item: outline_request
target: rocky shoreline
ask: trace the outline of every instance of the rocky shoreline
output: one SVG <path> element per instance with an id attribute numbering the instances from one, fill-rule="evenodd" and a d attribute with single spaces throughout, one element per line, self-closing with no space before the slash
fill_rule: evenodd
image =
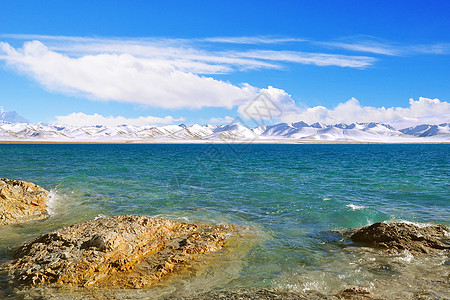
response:
<path id="1" fill-rule="evenodd" d="M 202 260 L 205 256 L 222 250 L 230 237 L 237 237 L 244 228 L 232 225 L 191 224 L 146 216 L 133 215 L 109 216 L 64 227 L 41 235 L 16 249 L 13 259 L 0 267 L 9 277 L 12 283 L 25 287 L 65 287 L 107 289 L 135 289 L 150 288 L 167 280 L 170 276 L 184 271 L 191 267 L 194 261 Z M 355 247 L 367 247 L 391 255 L 407 252 L 415 256 L 443 254 L 448 256 L 450 249 L 450 229 L 444 225 L 420 225 L 404 222 L 396 223 L 377 223 L 361 228 L 350 230 L 343 234 L 345 239 L 353 241 Z M 48 217 L 46 206 L 48 191 L 32 183 L 16 180 L 0 179 L 0 225 L 15 224 Z M 364 288 L 350 286 L 332 294 L 322 294 L 317 291 L 300 292 L 268 289 L 263 288 L 228 291 L 212 291 L 197 295 L 194 299 L 380 299 Z M 175 299 L 193 299 L 181 296 Z"/>
<path id="2" fill-rule="evenodd" d="M 56 284 L 84 287 L 143 288 L 149 287 L 163 279 L 170 274 L 179 271 L 193 260 L 207 253 L 219 251 L 224 245 L 228 237 L 237 231 L 236 227 L 232 225 L 198 225 L 134 215 L 107 217 L 62 228 L 43 235 L 17 249 L 14 261 L 9 264 L 10 275 L 20 284 L 38 285 L 47 284 Z"/>
<path id="3" fill-rule="evenodd" d="M 0 225 L 4 225 L 28 222 L 34 220 L 40 220 L 49 217 L 46 206 L 49 196 L 49 192 L 43 188 L 33 183 L 20 180 L 12 180 L 4 178 L 0 178 Z"/>

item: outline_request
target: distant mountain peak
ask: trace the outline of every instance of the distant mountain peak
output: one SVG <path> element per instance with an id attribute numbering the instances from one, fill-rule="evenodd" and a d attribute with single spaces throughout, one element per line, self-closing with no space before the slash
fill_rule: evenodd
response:
<path id="1" fill-rule="evenodd" d="M 28 120 L 21 116 L 15 111 L 5 111 L 3 107 L 4 106 L 0 106 L 0 121 L 11 123 L 30 123 Z"/>

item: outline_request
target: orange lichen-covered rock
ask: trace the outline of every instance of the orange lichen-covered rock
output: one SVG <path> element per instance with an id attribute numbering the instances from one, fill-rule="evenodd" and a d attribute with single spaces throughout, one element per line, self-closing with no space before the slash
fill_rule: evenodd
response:
<path id="1" fill-rule="evenodd" d="M 49 216 L 46 210 L 46 204 L 49 196 L 49 192 L 43 188 L 35 184 L 29 182 L 18 180 L 12 180 L 4 178 L 0 178 L 0 225 L 4 225 L 16 223 L 21 223 L 33 220 L 37 220 L 46 218 Z"/>
<path id="2" fill-rule="evenodd" d="M 100 218 L 92 221 L 76 224 L 47 233 L 20 247 L 15 254 L 15 260 L 9 263 L 10 275 L 20 283 L 36 285 L 53 283 L 77 286 L 110 287 L 149 287 L 170 273 L 179 270 L 189 262 L 203 254 L 220 250 L 231 233 L 235 232 L 235 227 L 231 225 L 220 225 L 216 226 L 191 224 L 171 221 L 164 219 L 133 215 Z"/>

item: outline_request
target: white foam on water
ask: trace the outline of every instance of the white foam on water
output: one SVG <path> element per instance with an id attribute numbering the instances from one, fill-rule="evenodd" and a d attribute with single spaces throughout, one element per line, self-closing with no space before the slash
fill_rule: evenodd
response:
<path id="1" fill-rule="evenodd" d="M 311 290 L 319 290 L 319 285 L 320 285 L 318 281 L 309 281 L 311 282 L 306 282 L 303 284 L 303 288 L 302 291 L 305 292 Z"/>
<path id="2" fill-rule="evenodd" d="M 367 208 L 366 206 L 361 206 L 353 204 L 349 204 L 345 206 L 348 207 L 352 209 L 353 210 L 361 210 Z"/>
<path id="3" fill-rule="evenodd" d="M 46 206 L 47 213 L 51 216 L 57 215 L 56 214 L 58 203 L 58 199 L 59 201 L 60 196 L 58 195 L 56 190 L 53 189 L 49 191 L 48 198 L 49 196 Z"/>
<path id="4" fill-rule="evenodd" d="M 391 220 L 382 222 L 387 224 L 392 223 L 403 223 L 411 225 L 413 225 L 420 228 L 424 228 L 435 225 L 436 224 L 428 223 L 422 223 L 410 221 L 405 220 L 401 219 L 396 219 L 398 220 Z"/>
<path id="5" fill-rule="evenodd" d="M 108 217 L 107 216 L 102 214 L 98 214 L 94 219 L 95 220 L 102 218 Z"/>
<path id="6" fill-rule="evenodd" d="M 414 256 L 407 250 L 406 250 L 402 252 L 402 256 L 401 256 L 394 258 L 394 260 L 399 261 L 411 262 L 413 260 Z"/>
<path id="7" fill-rule="evenodd" d="M 367 219 L 366 225 L 364 226 L 369 226 L 375 223 L 373 221 L 372 219 Z"/>
<path id="8" fill-rule="evenodd" d="M 323 197 L 322 199 L 323 201 L 327 201 L 331 200 L 331 197 Z"/>

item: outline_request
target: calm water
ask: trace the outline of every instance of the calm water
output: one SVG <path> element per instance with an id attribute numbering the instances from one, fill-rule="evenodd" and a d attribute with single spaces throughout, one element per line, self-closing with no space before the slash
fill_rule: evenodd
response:
<path id="1" fill-rule="evenodd" d="M 449 262 L 447 257 L 424 260 L 412 258 L 407 254 L 394 257 L 385 257 L 369 251 L 362 251 L 336 234 L 331 230 L 359 227 L 380 221 L 399 220 L 440 223 L 450 225 L 450 145 L 0 145 L 0 177 L 31 181 L 55 192 L 50 207 L 53 216 L 46 220 L 23 225 L 0 227 L 0 262 L 10 259 L 13 247 L 43 232 L 80 221 L 89 220 L 101 215 L 140 214 L 194 222 L 224 222 L 250 226 L 255 232 L 243 242 L 236 242 L 220 267 L 210 269 L 195 279 L 184 279 L 168 288 L 164 287 L 143 291 L 117 291 L 115 298 L 135 298 L 178 293 L 192 293 L 214 289 L 232 289 L 252 287 L 270 287 L 303 291 L 314 290 L 331 294 L 346 286 L 363 286 L 381 296 L 391 295 L 410 296 L 422 290 L 440 297 L 447 297 Z M 0 298 L 14 293 L 2 276 L 0 287 Z M 58 294 L 36 289 L 25 293 L 40 293 L 48 298 L 59 298 Z M 429 284 L 443 279 L 443 286 Z M 73 291 L 74 295 L 81 295 L 83 291 Z"/>

